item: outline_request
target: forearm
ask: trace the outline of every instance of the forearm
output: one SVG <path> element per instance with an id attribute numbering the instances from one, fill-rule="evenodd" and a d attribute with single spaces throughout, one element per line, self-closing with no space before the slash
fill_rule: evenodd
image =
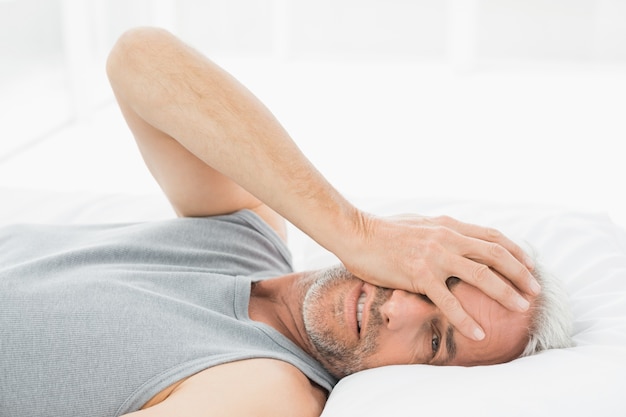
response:
<path id="1" fill-rule="evenodd" d="M 165 32 L 145 29 L 122 37 L 111 53 L 108 64 L 109 77 L 116 93 L 146 122 L 169 135 L 209 166 L 229 177 L 328 249 L 340 256 L 345 245 L 341 241 L 356 241 L 363 215 L 334 189 L 305 157 L 273 115 L 252 93 L 219 67 Z"/>

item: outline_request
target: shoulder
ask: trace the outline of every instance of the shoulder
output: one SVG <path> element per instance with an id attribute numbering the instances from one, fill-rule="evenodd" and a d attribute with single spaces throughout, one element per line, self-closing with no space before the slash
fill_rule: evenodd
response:
<path id="1" fill-rule="evenodd" d="M 244 368 L 248 368 L 246 372 L 247 386 L 254 393 L 249 396 L 254 399 L 260 408 L 252 407 L 257 410 L 262 409 L 267 413 L 258 415 L 283 416 L 319 417 L 326 401 L 327 394 L 323 389 L 312 384 L 310 380 L 299 370 L 294 366 L 283 361 L 271 359 L 257 359 L 238 363 Z"/>
<path id="2" fill-rule="evenodd" d="M 272 359 L 251 359 L 212 367 L 190 377 L 183 382 L 161 403 L 137 413 L 137 416 L 154 417 L 174 414 L 187 417 L 206 416 L 226 416 L 317 417 L 321 415 L 326 399 L 326 391 L 313 385 L 303 373 L 293 366 L 285 362 Z"/>

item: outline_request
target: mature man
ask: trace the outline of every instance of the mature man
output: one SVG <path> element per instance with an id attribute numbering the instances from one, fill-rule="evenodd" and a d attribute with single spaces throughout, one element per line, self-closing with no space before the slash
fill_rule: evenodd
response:
<path id="1" fill-rule="evenodd" d="M 504 362 L 540 349 L 568 345 L 567 326 L 549 308 L 550 280 L 542 282 L 543 291 L 529 270 L 535 267 L 519 247 L 497 231 L 449 219 L 412 216 L 381 218 L 362 212 L 347 201 L 315 170 L 264 106 L 227 73 L 165 31 L 143 27 L 124 34 L 110 54 L 107 69 L 118 103 L 147 164 L 181 218 L 157 223 L 81 226 L 12 226 L 0 231 L 0 414 L 15 416 L 83 415 L 192 416 L 315 416 L 321 413 L 327 394 L 338 378 L 364 369 L 386 365 L 418 363 L 472 365 Z M 318 271 L 292 272 L 283 217 L 338 256 L 344 265 Z M 553 323 L 549 333 L 537 324 L 548 319 Z"/>

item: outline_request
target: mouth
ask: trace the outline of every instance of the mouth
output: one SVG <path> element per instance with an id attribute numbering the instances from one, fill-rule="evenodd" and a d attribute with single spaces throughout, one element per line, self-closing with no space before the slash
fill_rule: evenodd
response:
<path id="1" fill-rule="evenodd" d="M 360 336 L 362 328 L 363 315 L 364 305 L 366 300 L 367 294 L 363 291 L 362 291 L 357 301 L 356 314 L 357 330 Z"/>

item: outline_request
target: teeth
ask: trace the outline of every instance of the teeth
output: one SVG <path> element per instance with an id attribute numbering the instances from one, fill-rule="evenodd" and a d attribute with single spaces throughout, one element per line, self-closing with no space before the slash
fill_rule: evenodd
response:
<path id="1" fill-rule="evenodd" d="M 359 333 L 361 329 L 363 311 L 363 307 L 365 302 L 366 297 L 366 293 L 361 293 L 357 303 L 357 311 L 356 315 L 357 319 L 357 322 Z"/>

